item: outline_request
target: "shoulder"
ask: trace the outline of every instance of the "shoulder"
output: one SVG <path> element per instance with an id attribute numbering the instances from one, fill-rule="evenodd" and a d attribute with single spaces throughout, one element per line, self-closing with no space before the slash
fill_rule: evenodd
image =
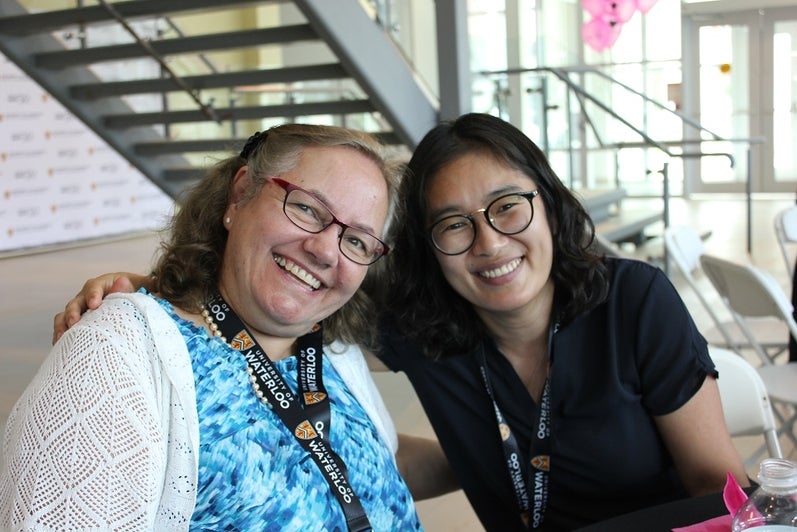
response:
<path id="1" fill-rule="evenodd" d="M 123 353 L 128 366 L 135 366 L 149 358 L 157 358 L 167 366 L 175 364 L 184 365 L 188 353 L 183 336 L 174 320 L 154 297 L 142 292 L 109 294 L 97 309 L 86 313 L 83 318 L 63 336 L 74 338 L 81 338 L 81 343 L 89 345 L 101 338 L 114 350 Z"/>
<path id="2" fill-rule="evenodd" d="M 66 331 L 64 338 L 85 338 L 89 337 L 98 338 L 105 336 L 113 340 L 113 344 L 123 344 L 127 342 L 140 343 L 147 335 L 149 328 L 147 314 L 155 312 L 150 304 L 158 305 L 145 294 L 133 293 L 109 294 L 98 308 L 87 312 L 83 315 L 78 323 Z"/>
<path id="3" fill-rule="evenodd" d="M 79 323 L 83 325 L 90 324 L 94 325 L 99 321 L 109 320 L 114 316 L 126 316 L 140 318 L 161 318 L 169 316 L 152 296 L 142 292 L 134 293 L 116 293 L 110 294 L 103 299 L 102 303 L 97 309 L 86 312 Z M 144 319 L 136 325 L 144 326 L 148 320 Z"/>
<path id="4" fill-rule="evenodd" d="M 658 266 L 636 259 L 607 258 L 606 263 L 609 274 L 610 292 L 610 298 L 620 297 L 624 298 L 637 296 L 645 298 L 655 293 L 668 292 L 675 292 L 673 285 L 663 271 Z"/>
<path id="5" fill-rule="evenodd" d="M 362 349 L 357 344 L 344 343 L 339 341 L 335 341 L 325 346 L 324 351 L 327 359 L 345 381 L 359 381 L 371 378 L 369 369 Z"/>
<path id="6" fill-rule="evenodd" d="M 636 259 L 625 258 L 607 257 L 605 261 L 611 279 L 614 280 L 649 282 L 658 277 L 663 276 L 663 272 L 659 267 L 647 262 Z"/>

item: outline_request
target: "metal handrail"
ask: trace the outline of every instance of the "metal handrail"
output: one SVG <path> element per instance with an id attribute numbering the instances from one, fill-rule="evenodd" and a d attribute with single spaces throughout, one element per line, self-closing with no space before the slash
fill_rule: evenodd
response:
<path id="1" fill-rule="evenodd" d="M 207 54 L 202 53 L 198 53 L 197 55 L 201 62 L 209 69 L 211 73 L 218 73 L 219 71 L 206 55 Z M 167 17 L 161 17 L 173 32 L 179 37 L 185 37 L 185 33 L 177 26 L 171 18 Z"/>
<path id="2" fill-rule="evenodd" d="M 566 68 L 544 67 L 518 68 L 495 71 L 482 71 L 477 73 L 486 76 L 520 74 L 538 72 L 546 72 L 552 74 L 566 85 L 577 97 L 583 114 L 588 117 L 584 102 L 587 99 L 640 136 L 644 141 L 640 146 L 654 147 L 669 157 L 679 157 L 681 154 L 674 153 L 667 148 L 667 144 L 673 144 L 673 142 L 662 142 L 654 139 L 648 135 L 641 129 L 631 123 L 614 110 L 570 79 L 567 73 L 593 73 L 627 90 L 660 108 L 675 115 L 685 123 L 712 136 L 712 141 L 738 142 L 743 141 L 751 143 L 757 139 L 733 139 L 725 138 L 712 131 L 680 112 L 673 110 L 639 91 L 615 79 L 602 71 L 589 67 L 570 67 Z M 601 140 L 591 121 L 588 121 L 601 147 L 631 147 L 632 143 L 605 144 Z M 733 154 L 725 152 L 715 152 L 707 153 L 699 152 L 694 156 L 723 156 L 729 159 L 731 166 L 735 165 Z M 686 140 L 676 143 L 683 145 L 705 142 L 708 138 L 699 140 Z"/>
<path id="3" fill-rule="evenodd" d="M 201 101 L 195 90 L 194 90 L 176 73 L 171 68 L 164 59 L 151 45 L 147 40 L 140 37 L 135 30 L 118 11 L 105 0 L 97 0 L 108 12 L 133 38 L 159 65 L 170 77 L 175 84 L 192 98 L 197 104 L 202 112 L 210 119 L 221 124 L 221 120 L 213 107 Z"/>
<path id="4" fill-rule="evenodd" d="M 736 163 L 734 154 L 726 152 L 687 152 L 677 153 L 668 148 L 672 146 L 684 146 L 713 142 L 745 143 L 749 146 L 766 141 L 762 137 L 740 138 L 726 138 L 710 130 L 688 116 L 671 108 L 601 71 L 592 67 L 571 67 L 565 68 L 543 67 L 517 68 L 498 71 L 482 71 L 477 74 L 487 76 L 521 74 L 538 72 L 551 74 L 565 84 L 578 100 L 582 114 L 601 148 L 653 147 L 672 158 L 681 158 L 726 157 L 733 169 Z M 633 124 L 603 102 L 570 79 L 569 73 L 592 73 L 636 95 L 645 101 L 677 117 L 684 123 L 709 135 L 710 139 L 685 139 L 674 141 L 661 141 L 653 139 L 643 130 Z M 612 117 L 636 133 L 643 141 L 638 143 L 624 142 L 609 144 L 603 142 L 586 108 L 586 101 L 591 102 Z M 751 251 L 752 187 L 752 169 L 750 151 L 748 147 L 746 188 L 747 204 L 747 250 Z M 664 204 L 662 217 L 665 227 L 669 227 L 669 203 L 668 162 L 665 162 L 661 171 L 663 178 L 662 200 Z M 572 142 L 568 150 L 573 151 Z M 618 163 L 615 157 L 615 168 Z M 665 266 L 667 261 L 665 252 Z"/>

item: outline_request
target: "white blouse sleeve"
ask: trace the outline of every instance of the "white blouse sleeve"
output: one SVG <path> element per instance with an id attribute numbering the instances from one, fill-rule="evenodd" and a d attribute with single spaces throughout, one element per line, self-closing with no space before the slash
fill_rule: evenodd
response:
<path id="1" fill-rule="evenodd" d="M 372 377 L 361 349 L 357 345 L 332 342 L 326 349 L 330 361 L 359 402 L 374 424 L 380 437 L 389 448 L 394 456 L 398 448 L 397 434 L 392 419 L 379 391 Z"/>
<path id="2" fill-rule="evenodd" d="M 3 442 L 7 465 L 0 482 L 0 526 L 5 530 L 95 529 L 100 530 L 155 530 L 167 473 L 170 416 L 173 405 L 171 385 L 161 364 L 151 329 L 132 296 L 107 300 L 97 311 L 89 313 L 58 342 L 10 414 Z M 187 529 L 186 515 L 177 519 L 185 523 L 178 527 Z"/>

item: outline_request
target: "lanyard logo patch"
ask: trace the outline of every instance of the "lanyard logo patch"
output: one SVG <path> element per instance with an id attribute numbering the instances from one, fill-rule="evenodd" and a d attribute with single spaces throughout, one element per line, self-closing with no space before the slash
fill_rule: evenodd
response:
<path id="1" fill-rule="evenodd" d="M 232 348 L 242 352 L 252 348 L 255 344 L 254 340 L 251 337 L 246 330 L 241 330 L 229 343 Z"/>
<path id="2" fill-rule="evenodd" d="M 324 401 L 328 394 L 321 392 L 305 392 L 303 395 L 305 405 L 313 405 Z"/>
<path id="3" fill-rule="evenodd" d="M 305 440 L 310 440 L 316 438 L 317 434 L 312 425 L 308 420 L 305 420 L 297 426 L 295 430 L 295 435 L 299 438 Z"/>
<path id="4" fill-rule="evenodd" d="M 549 471 L 550 467 L 550 455 L 536 455 L 531 460 L 531 465 L 535 468 L 542 471 Z"/>

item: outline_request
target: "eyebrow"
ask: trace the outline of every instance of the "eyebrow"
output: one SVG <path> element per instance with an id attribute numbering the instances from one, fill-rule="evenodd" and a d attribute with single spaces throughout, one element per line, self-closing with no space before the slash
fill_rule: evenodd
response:
<path id="1" fill-rule="evenodd" d="M 433 222 L 447 215 L 465 214 L 465 210 L 461 206 L 455 205 L 447 205 L 429 212 L 429 220 Z M 524 189 L 517 185 L 505 185 L 497 189 L 492 190 L 486 194 L 484 204 L 482 208 L 498 197 L 507 194 L 515 193 L 524 191 Z"/>
<path id="2" fill-rule="evenodd" d="M 330 202 L 323 192 L 317 189 L 312 189 L 301 187 L 299 187 L 311 194 L 321 201 L 332 214 L 338 219 L 340 219 L 337 214 L 330 206 Z M 344 220 L 339 220 L 350 227 L 370 234 L 373 236 L 377 236 L 375 228 L 356 222 L 348 222 Z"/>

